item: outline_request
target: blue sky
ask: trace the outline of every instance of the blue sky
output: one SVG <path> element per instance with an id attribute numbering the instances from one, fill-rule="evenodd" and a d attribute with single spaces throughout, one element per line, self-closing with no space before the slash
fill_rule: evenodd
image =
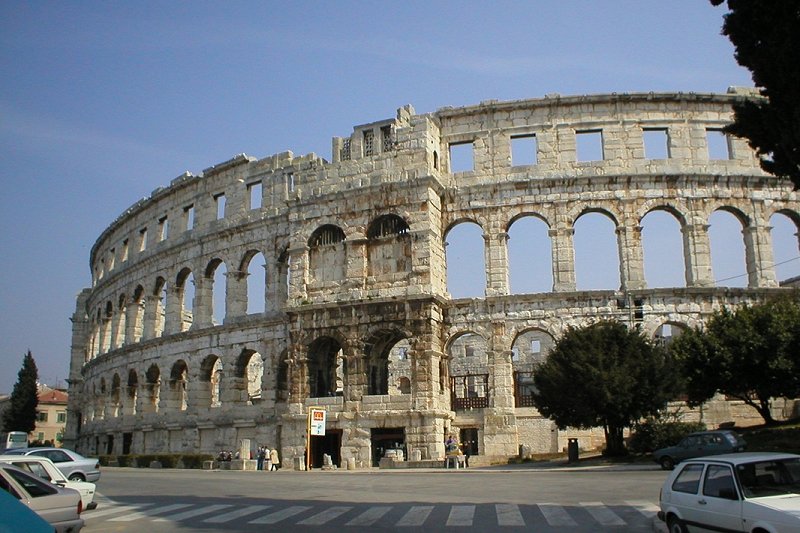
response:
<path id="1" fill-rule="evenodd" d="M 731 44 L 719 34 L 724 10 L 698 0 L 657 1 L 417 2 L 158 2 L 21 2 L 0 0 L 0 174 L 2 178 L 0 286 L 0 392 L 10 392 L 26 350 L 32 349 L 42 380 L 52 385 L 67 378 L 75 295 L 90 283 L 89 252 L 100 232 L 130 205 L 187 170 L 195 173 L 242 152 L 260 158 L 289 149 L 298 154 L 314 152 L 329 160 L 331 137 L 349 135 L 355 125 L 393 117 L 397 108 L 410 102 L 420 113 L 492 99 L 505 100 L 540 97 L 547 93 L 574 94 L 655 91 L 724 92 L 729 85 L 751 85 L 749 73 L 736 65 Z M 797 256 L 797 243 L 790 237 L 780 243 L 791 257 Z"/>

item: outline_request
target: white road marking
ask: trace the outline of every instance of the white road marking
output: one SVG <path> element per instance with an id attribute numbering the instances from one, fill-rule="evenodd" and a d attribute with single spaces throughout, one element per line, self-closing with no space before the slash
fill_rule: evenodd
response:
<path id="1" fill-rule="evenodd" d="M 257 519 L 253 520 L 247 523 L 254 524 L 274 524 L 313 508 L 310 506 L 293 506 L 269 514 Z"/>
<path id="2" fill-rule="evenodd" d="M 394 525 L 398 527 L 407 527 L 422 526 L 434 508 L 434 506 L 414 506 Z"/>
<path id="3" fill-rule="evenodd" d="M 626 522 L 623 520 L 610 509 L 601 502 L 582 502 L 581 505 L 601 524 L 607 526 L 619 526 L 626 525 Z"/>
<path id="4" fill-rule="evenodd" d="M 136 512 L 123 516 L 111 518 L 109 521 L 119 521 L 123 522 L 127 521 L 131 521 L 143 518 L 150 515 L 164 513 L 192 506 L 194 504 L 174 504 L 165 506 L 148 509 L 140 512 Z"/>
<path id="5" fill-rule="evenodd" d="M 348 522 L 344 525 L 351 526 L 367 526 L 373 524 L 391 510 L 391 507 L 381 506 L 375 506 L 377 507 L 372 507 Z"/>
<path id="6" fill-rule="evenodd" d="M 166 521 L 175 522 L 218 511 L 231 507 L 231 504 L 219 504 L 215 505 L 207 506 L 201 508 L 187 511 L 174 515 L 170 515 L 166 517 L 156 518 L 153 521 L 160 522 L 164 522 Z"/>
<path id="7" fill-rule="evenodd" d="M 270 505 L 252 505 L 246 507 L 204 520 L 205 523 L 223 523 L 270 508 Z"/>
<path id="8" fill-rule="evenodd" d="M 524 526 L 525 524 L 518 505 L 514 504 L 496 504 L 495 506 L 498 524 L 500 526 Z"/>
<path id="9" fill-rule="evenodd" d="M 548 503 L 538 504 L 539 508 L 549 525 L 554 526 L 577 526 L 575 520 L 571 518 L 567 512 L 562 506 Z"/>
<path id="10" fill-rule="evenodd" d="M 472 526 L 475 510 L 475 505 L 453 505 L 450 514 L 446 523 L 446 526 Z"/>
<path id="11" fill-rule="evenodd" d="M 326 523 L 349 511 L 353 507 L 332 507 L 324 511 L 297 523 L 299 525 L 321 525 Z"/>

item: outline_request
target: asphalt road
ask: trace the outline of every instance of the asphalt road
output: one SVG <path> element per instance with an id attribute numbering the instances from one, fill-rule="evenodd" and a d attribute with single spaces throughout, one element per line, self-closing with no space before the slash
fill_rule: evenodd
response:
<path id="1" fill-rule="evenodd" d="M 496 469 L 389 471 L 385 470 L 321 472 L 249 472 L 105 468 L 97 488 L 98 509 L 84 513 L 85 533 L 146 531 L 150 533 L 181 531 L 344 531 L 353 533 L 383 531 L 415 532 L 451 530 L 484 532 L 518 530 L 545 532 L 651 532 L 659 491 L 666 474 L 655 467 L 633 469 L 619 468 L 520 468 Z"/>

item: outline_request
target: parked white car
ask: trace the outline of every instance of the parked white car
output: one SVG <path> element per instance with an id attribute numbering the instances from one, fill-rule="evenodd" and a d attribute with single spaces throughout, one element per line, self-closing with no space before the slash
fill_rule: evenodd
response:
<path id="1" fill-rule="evenodd" d="M 667 478 L 661 491 L 659 518 L 667 523 L 670 533 L 684 533 L 698 531 L 723 531 L 757 533 L 800 533 L 800 455 L 780 453 L 761 452 L 757 453 L 736 453 L 690 459 L 678 465 Z"/>
<path id="2" fill-rule="evenodd" d="M 5 490 L 50 523 L 56 533 L 77 533 L 84 527 L 84 520 L 79 516 L 82 511 L 82 503 L 80 495 L 74 490 L 57 486 L 43 480 L 10 464 L 0 462 L 0 490 Z"/>
<path id="3" fill-rule="evenodd" d="M 0 462 L 8 463 L 61 487 L 66 487 L 78 491 L 81 496 L 84 511 L 96 508 L 97 504 L 94 502 L 94 498 L 96 487 L 94 483 L 68 480 L 61 472 L 52 461 L 44 457 L 34 456 L 30 455 L 26 456 L 12 455 L 0 455 Z"/>

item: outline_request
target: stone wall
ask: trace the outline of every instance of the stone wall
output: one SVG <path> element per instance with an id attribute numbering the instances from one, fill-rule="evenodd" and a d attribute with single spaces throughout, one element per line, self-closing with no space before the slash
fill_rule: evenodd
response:
<path id="1" fill-rule="evenodd" d="M 789 182 L 764 174 L 744 140 L 729 138 L 727 158 L 710 158 L 707 139 L 732 119 L 731 103 L 748 95 L 734 94 L 618 94 L 494 102 L 418 115 L 407 105 L 394 118 L 356 127 L 349 137 L 333 139 L 331 163 L 314 154 L 299 157 L 289 152 L 259 159 L 242 154 L 195 175 L 186 172 L 128 209 L 102 232 L 91 251 L 92 285 L 80 293 L 73 318 L 68 443 L 87 453 L 206 452 L 237 448 L 239 440 L 279 448 L 285 465 L 305 452 L 307 407 L 325 406 L 332 436 L 324 450 L 367 467 L 381 445 L 380 436 L 399 431 L 407 452 L 419 450 L 423 460 L 443 457 L 446 432 L 470 428 L 478 430 L 480 455 L 503 457 L 518 454 L 521 445 L 537 453 L 560 449 L 574 432 L 557 430 L 524 401 L 531 373 L 565 329 L 607 317 L 638 325 L 650 336 L 663 338 L 666 324 L 677 330 L 698 325 L 723 306 L 757 302 L 778 291 L 768 221 L 777 212 L 800 222 L 799 201 Z M 615 290 L 576 291 L 573 240 L 574 222 L 585 212 L 602 212 L 615 224 L 620 258 L 620 286 Z M 510 294 L 507 240 L 509 227 L 523 215 L 545 221 L 551 242 L 553 286 L 546 294 Z M 648 288 L 644 276 L 640 220 L 653 209 L 671 213 L 680 224 L 683 237 L 686 287 Z M 483 229 L 486 275 L 484 298 L 455 299 L 447 292 L 446 235 L 465 220 Z M 747 288 L 714 287 L 707 218 L 719 208 L 734 213 L 742 223 L 749 279 Z M 666 156 L 648 159 L 643 140 L 651 131 L 663 136 Z M 584 161 L 579 150 L 583 134 L 599 138 L 601 157 Z M 248 314 L 249 306 L 256 275 L 264 287 L 262 311 Z M 468 150 L 472 166 L 451 172 L 451 153 Z M 520 140 L 533 151 L 522 165 L 512 148 Z M 732 406 L 708 419 L 749 416 Z M 582 432 L 582 448 L 596 444 L 597 432 Z M 213 318 L 222 294 L 225 318 Z"/>

